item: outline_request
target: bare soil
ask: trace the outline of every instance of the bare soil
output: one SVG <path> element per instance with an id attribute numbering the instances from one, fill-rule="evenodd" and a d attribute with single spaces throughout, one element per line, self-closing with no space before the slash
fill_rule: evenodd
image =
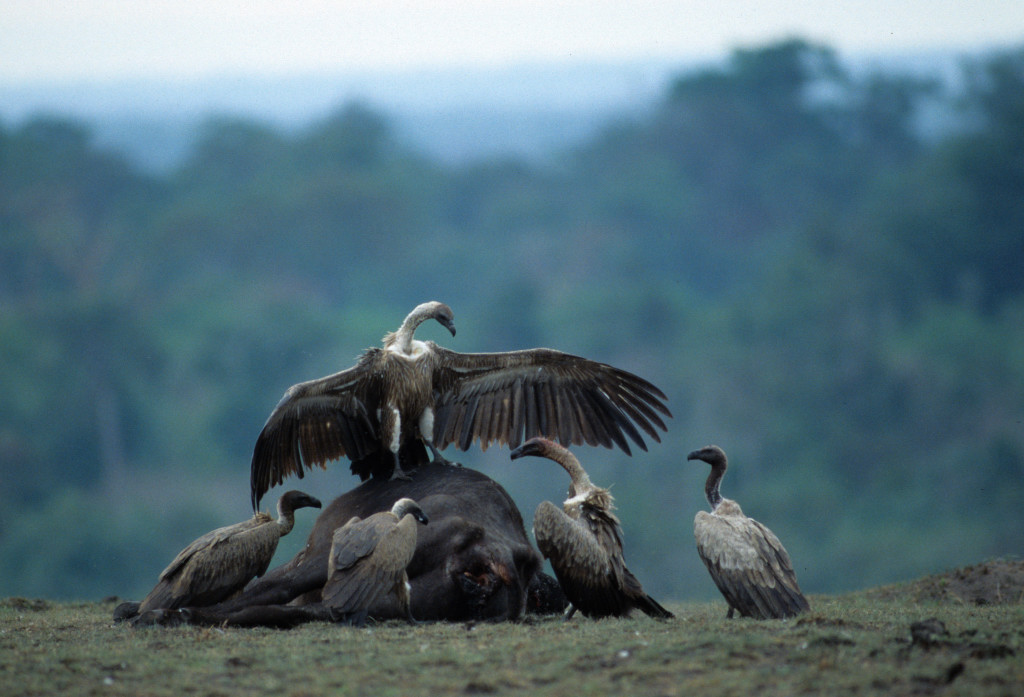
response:
<path id="1" fill-rule="evenodd" d="M 905 598 L 913 602 L 933 601 L 940 602 L 954 602 L 975 605 L 995 605 L 1024 602 L 1024 560 L 995 559 L 969 566 L 958 568 L 919 579 L 906 584 L 890 585 L 867 591 L 868 595 L 885 599 Z"/>

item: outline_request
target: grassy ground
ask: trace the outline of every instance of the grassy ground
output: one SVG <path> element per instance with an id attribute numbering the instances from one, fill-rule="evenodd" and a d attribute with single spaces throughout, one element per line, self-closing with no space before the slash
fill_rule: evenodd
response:
<path id="1" fill-rule="evenodd" d="M 669 605 L 678 617 L 663 623 L 641 617 L 592 621 L 579 616 L 567 623 L 555 618 L 531 619 L 520 624 L 426 624 L 413 627 L 396 621 L 361 629 L 313 623 L 288 631 L 263 629 L 137 628 L 111 622 L 113 603 L 69 604 L 11 598 L 0 602 L 0 695 L 325 695 L 602 695 L 792 695 L 796 694 L 889 695 L 917 694 L 1024 695 L 1024 604 L 979 605 L 916 599 L 909 593 L 890 592 L 811 598 L 812 612 L 798 619 L 782 621 L 725 620 L 725 603 Z M 938 618 L 948 633 L 936 625 L 912 639 L 913 623 Z"/>

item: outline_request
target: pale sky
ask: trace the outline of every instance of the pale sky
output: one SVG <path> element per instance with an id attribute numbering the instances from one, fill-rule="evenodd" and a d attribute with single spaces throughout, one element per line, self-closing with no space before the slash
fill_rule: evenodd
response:
<path id="1" fill-rule="evenodd" d="M 1024 44 L 1024 0 L 636 0 L 612 3 L 599 0 L 480 0 L 472 3 L 453 0 L 205 0 L 4 0 L 0 12 L 0 82 L 79 79 L 104 80 L 144 77 L 189 78 L 228 74 L 287 75 L 296 73 L 503 65 L 540 62 L 719 56 L 738 46 L 753 46 L 796 35 L 834 47 L 842 54 L 930 49 L 966 50 Z"/>

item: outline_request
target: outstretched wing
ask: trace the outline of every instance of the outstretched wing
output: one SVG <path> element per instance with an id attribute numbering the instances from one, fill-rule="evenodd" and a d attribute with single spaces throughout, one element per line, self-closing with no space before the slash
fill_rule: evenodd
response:
<path id="1" fill-rule="evenodd" d="M 294 385 L 288 389 L 269 417 L 255 444 L 251 465 L 251 499 L 255 511 L 264 492 L 292 474 L 302 478 L 305 469 L 315 466 L 325 467 L 326 462 L 345 456 L 355 461 L 366 457 L 379 448 L 376 397 L 374 363 L 380 349 L 369 349 L 354 367 L 326 377 Z"/>
<path id="2" fill-rule="evenodd" d="M 452 443 L 464 451 L 477 439 L 485 450 L 491 442 L 507 443 L 512 449 L 533 436 L 544 436 L 564 444 L 616 446 L 631 455 L 627 437 L 642 449 L 647 449 L 639 430 L 660 443 L 657 429 L 667 429 L 661 416 L 671 417 L 664 393 L 651 383 L 633 374 L 606 364 L 550 349 L 534 349 L 501 353 L 458 353 L 432 345 L 436 358 L 434 373 L 434 442 L 440 449 Z"/>
<path id="3" fill-rule="evenodd" d="M 788 617 L 808 609 L 809 605 L 799 589 L 789 556 L 776 536 L 764 526 L 753 519 L 718 516 L 702 511 L 695 518 L 695 535 L 698 552 L 727 602 L 744 616 L 762 619 Z"/>

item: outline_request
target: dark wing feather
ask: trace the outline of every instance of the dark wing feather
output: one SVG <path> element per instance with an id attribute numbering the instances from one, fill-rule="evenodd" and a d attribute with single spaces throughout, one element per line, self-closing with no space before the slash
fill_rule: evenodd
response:
<path id="1" fill-rule="evenodd" d="M 661 390 L 638 376 L 603 363 L 549 349 L 534 349 L 501 353 L 458 353 L 434 346 L 434 440 L 439 449 L 453 443 L 464 451 L 477 439 L 485 450 L 491 442 L 517 447 L 527 438 L 544 436 L 565 444 L 617 446 L 629 455 L 629 440 L 647 450 L 641 431 L 659 442 L 658 429 L 665 430 L 665 424 L 660 415 L 671 417 Z"/>
<path id="2" fill-rule="evenodd" d="M 305 469 L 315 466 L 324 467 L 327 462 L 345 456 L 355 461 L 365 458 L 378 449 L 378 426 L 374 366 L 381 349 L 369 349 L 354 367 L 326 377 L 297 384 L 288 389 L 269 417 L 255 443 L 251 466 L 251 494 L 254 511 L 265 492 L 291 475 L 302 477 Z"/>
<path id="3" fill-rule="evenodd" d="M 590 617 L 619 616 L 627 614 L 635 607 L 654 617 L 672 617 L 669 612 L 645 593 L 640 583 L 623 563 L 621 526 L 613 515 L 584 506 L 584 520 L 575 520 L 553 504 L 545 501 L 537 507 L 534 518 L 534 535 L 541 553 L 549 560 L 562 588 L 570 602 L 584 614 Z"/>
<path id="4" fill-rule="evenodd" d="M 583 517 L 599 545 L 608 551 L 608 555 L 616 585 L 620 588 L 622 593 L 628 600 L 630 606 L 638 608 L 650 616 L 658 618 L 669 618 L 674 616 L 645 592 L 640 582 L 625 565 L 623 546 L 623 534 L 620 521 L 613 513 L 605 508 L 585 503 L 581 506 Z"/>
<path id="5" fill-rule="evenodd" d="M 698 552 L 717 586 L 729 604 L 744 616 L 761 619 L 790 617 L 808 609 L 809 605 L 800 590 L 788 555 L 776 536 L 758 522 L 743 516 L 719 516 L 702 511 L 696 515 L 694 528 Z"/>
<path id="6" fill-rule="evenodd" d="M 569 517 L 564 511 L 548 501 L 543 501 L 535 511 L 533 529 L 538 548 L 544 557 L 550 561 L 553 570 L 568 600 L 583 613 L 589 616 L 602 616 L 610 614 L 621 614 L 623 603 L 615 591 L 612 565 L 607 552 L 597 541 L 590 530 L 583 524 Z"/>

